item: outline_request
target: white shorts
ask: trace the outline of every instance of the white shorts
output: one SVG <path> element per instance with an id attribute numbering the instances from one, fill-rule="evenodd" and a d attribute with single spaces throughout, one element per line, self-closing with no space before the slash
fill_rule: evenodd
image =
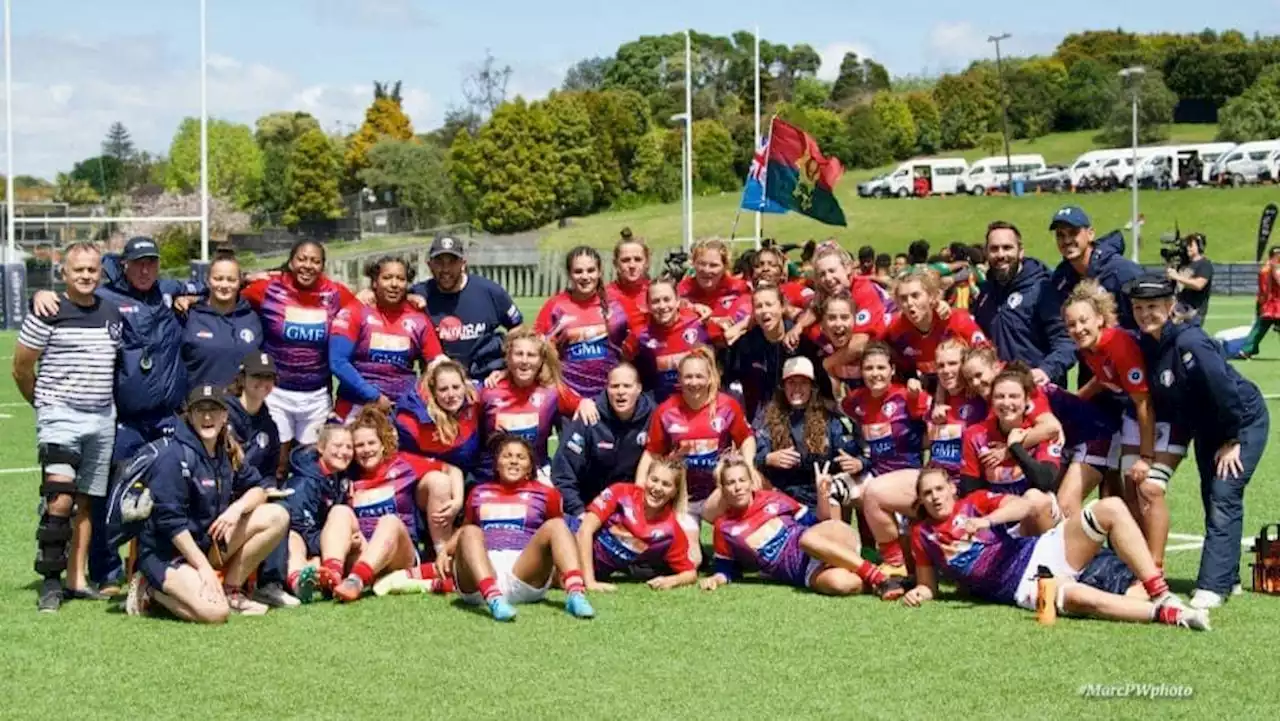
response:
<path id="1" fill-rule="evenodd" d="M 1037 569 L 1042 566 L 1047 567 L 1054 575 L 1058 586 L 1077 579 L 1082 571 L 1071 567 L 1066 558 L 1065 551 L 1065 522 L 1058 525 L 1038 538 L 1022 578 L 1015 592 L 1015 600 L 1018 607 L 1035 611 L 1038 594 Z"/>
<path id="2" fill-rule="evenodd" d="M 332 409 L 331 393 L 326 389 L 320 389 L 313 391 L 291 391 L 276 387 L 265 399 L 271 418 L 275 422 L 281 443 L 297 440 L 300 444 L 314 444 L 317 440 L 319 431 L 327 419 Z"/>
<path id="3" fill-rule="evenodd" d="M 502 595 L 509 603 L 516 604 L 536 603 L 543 600 L 551 583 L 550 576 L 541 588 L 532 586 L 515 576 L 512 570 L 522 551 L 516 550 L 489 550 L 487 555 L 494 572 L 495 581 Z M 466 603 L 479 606 L 485 603 L 483 595 L 479 591 L 472 593 L 460 593 L 460 598 Z"/>
<path id="4" fill-rule="evenodd" d="M 1185 456 L 1187 450 L 1186 439 L 1179 437 L 1181 433 L 1175 435 L 1173 425 L 1168 422 L 1155 422 L 1156 436 L 1155 449 L 1156 453 L 1167 453 L 1180 456 Z M 1123 418 L 1122 427 L 1120 434 L 1120 443 L 1124 446 L 1136 447 L 1140 445 L 1140 430 L 1136 419 L 1126 414 Z"/>

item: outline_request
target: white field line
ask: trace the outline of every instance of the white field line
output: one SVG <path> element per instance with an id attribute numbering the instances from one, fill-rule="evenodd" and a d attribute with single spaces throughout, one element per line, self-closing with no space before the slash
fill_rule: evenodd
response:
<path id="1" fill-rule="evenodd" d="M 36 466 L 37 467 L 28 467 L 10 468 L 0 469 L 0 475 L 14 474 L 36 472 L 40 471 L 40 467 Z"/>

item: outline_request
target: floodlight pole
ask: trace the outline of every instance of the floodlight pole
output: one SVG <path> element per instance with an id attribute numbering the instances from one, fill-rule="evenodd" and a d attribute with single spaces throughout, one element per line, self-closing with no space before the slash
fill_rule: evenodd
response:
<path id="1" fill-rule="evenodd" d="M 1146 71 L 1144 66 L 1131 66 L 1118 72 L 1121 77 L 1129 82 L 1132 95 L 1132 162 L 1133 166 L 1131 178 L 1132 200 L 1131 222 L 1132 234 L 1132 243 L 1131 258 L 1135 263 L 1139 261 L 1140 250 L 1139 195 L 1138 168 L 1138 148 L 1139 138 L 1138 111 L 1140 86 L 1134 83 L 1141 83 L 1141 77 Z"/>
<path id="2" fill-rule="evenodd" d="M 17 262 L 16 241 L 14 170 L 12 66 L 11 9 L 11 0 L 4 0 L 4 46 L 6 113 L 6 232 L 5 258 L 2 263 Z"/>
<path id="3" fill-rule="evenodd" d="M 989 36 L 988 42 L 994 43 L 996 51 L 997 69 L 1001 87 L 1002 131 L 1005 154 L 1008 186 L 1007 191 L 1011 196 L 1014 192 L 1013 183 L 1007 107 L 1008 103 L 1007 90 L 1005 83 L 1002 66 L 1002 56 L 1000 50 L 1000 42 L 1011 38 L 1011 34 L 1006 32 L 996 36 Z"/>

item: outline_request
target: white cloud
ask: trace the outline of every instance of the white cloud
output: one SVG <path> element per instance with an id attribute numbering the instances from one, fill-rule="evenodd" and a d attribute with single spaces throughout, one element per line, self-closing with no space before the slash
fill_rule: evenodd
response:
<path id="1" fill-rule="evenodd" d="M 926 64 L 929 68 L 946 71 L 962 69 L 975 59 L 995 59 L 995 45 L 987 38 L 1001 34 L 999 27 L 982 30 L 967 21 L 945 21 L 937 23 L 931 27 L 926 45 Z M 1004 57 L 1039 55 L 1051 53 L 1061 39 L 1061 34 L 1042 32 L 1023 32 L 1014 34 L 1001 42 L 1000 48 Z"/>
<path id="2" fill-rule="evenodd" d="M 199 114 L 199 64 L 186 57 L 174 57 L 169 41 L 156 35 L 89 40 L 73 36 L 21 36 L 14 39 L 15 71 L 14 95 L 15 173 L 52 178 L 57 171 L 69 170 L 73 163 L 99 153 L 102 139 L 113 121 L 124 122 L 138 149 L 165 153 L 181 118 Z M 314 114 L 328 130 L 360 123 L 373 94 L 371 84 L 308 84 L 292 73 L 276 67 L 222 55 L 210 55 L 208 75 L 208 107 L 210 116 L 251 124 L 259 115 L 278 110 L 302 110 Z M 441 113 L 425 90 L 407 84 L 402 90 L 405 109 L 420 132 L 439 122 Z"/>
<path id="3" fill-rule="evenodd" d="M 421 28 L 431 23 L 420 7 L 423 3 L 418 0 L 311 0 L 320 19 L 327 22 L 348 26 L 354 23 L 364 26 L 380 28 L 389 31 L 401 31 Z"/>
<path id="4" fill-rule="evenodd" d="M 836 42 L 827 45 L 820 50 L 821 64 L 817 74 L 818 79 L 832 82 L 838 77 L 841 64 L 846 53 L 852 52 L 857 54 L 860 59 L 865 59 L 869 57 L 874 57 L 871 48 L 865 44 L 845 42 Z"/>

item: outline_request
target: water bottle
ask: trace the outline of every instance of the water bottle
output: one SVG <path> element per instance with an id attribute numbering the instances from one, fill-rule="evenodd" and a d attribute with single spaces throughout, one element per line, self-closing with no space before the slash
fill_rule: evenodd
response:
<path id="1" fill-rule="evenodd" d="M 1057 592 L 1056 581 L 1051 570 L 1044 566 L 1039 566 L 1037 570 L 1037 595 L 1036 610 L 1037 620 L 1039 624 L 1048 626 L 1056 624 L 1056 596 Z"/>

